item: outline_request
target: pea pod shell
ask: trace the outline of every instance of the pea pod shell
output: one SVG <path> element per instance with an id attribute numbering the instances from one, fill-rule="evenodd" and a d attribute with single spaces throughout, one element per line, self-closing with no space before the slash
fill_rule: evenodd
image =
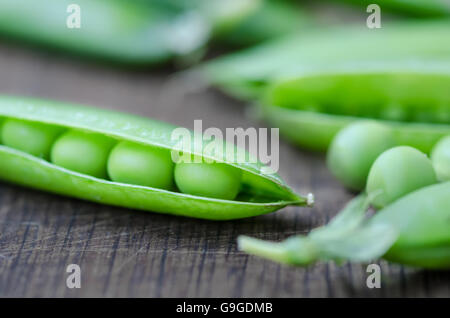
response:
<path id="1" fill-rule="evenodd" d="M 15 183 L 60 194 L 102 203 L 150 211 L 216 220 L 224 220 L 248 217 L 272 212 L 290 204 L 307 205 L 307 199 L 296 195 L 277 174 L 261 174 L 262 163 L 228 163 L 225 158 L 214 157 L 210 158 L 234 165 L 243 171 L 243 182 L 247 192 L 245 201 L 229 201 L 200 197 L 152 188 L 112 182 L 73 172 L 17 150 L 0 145 L 0 178 Z M 122 140 L 127 140 L 172 150 L 177 141 L 170 138 L 175 126 L 152 120 L 116 112 L 48 101 L 10 97 L 0 97 L 0 116 L 40 122 L 104 134 Z M 202 155 L 194 148 L 192 154 Z"/>
<path id="2" fill-rule="evenodd" d="M 392 24 L 384 23 L 382 29 L 373 30 L 369 29 L 365 25 L 308 31 L 307 35 L 302 32 L 269 42 L 256 47 L 215 59 L 203 66 L 201 71 L 209 81 L 231 95 L 245 99 L 254 99 L 263 94 L 267 87 L 278 79 L 307 71 L 312 72 L 327 70 L 337 64 L 371 61 L 387 61 L 402 62 L 406 60 L 421 58 L 427 59 L 448 60 L 450 56 L 450 22 L 444 21 L 396 23 Z"/>
<path id="3" fill-rule="evenodd" d="M 395 66 L 390 63 L 364 63 L 360 65 L 338 65 L 333 71 L 307 73 L 292 79 L 282 80 L 274 85 L 265 98 L 260 109 L 260 115 L 276 127 L 280 127 L 280 133 L 296 144 L 309 149 L 322 151 L 326 150 L 338 131 L 356 120 L 368 118 L 380 120 L 393 129 L 398 144 L 412 146 L 424 152 L 429 153 L 434 144 L 443 136 L 450 133 L 450 97 L 448 89 L 450 82 L 450 63 L 413 62 Z"/>
<path id="4" fill-rule="evenodd" d="M 415 266 L 434 268 L 450 268 L 450 182 L 446 182 L 423 188 L 407 195 L 380 211 L 376 213 L 370 221 L 371 224 L 386 224 L 393 225 L 399 233 L 399 237 L 395 243 L 384 256 L 385 259 L 392 261 Z"/>
<path id="5" fill-rule="evenodd" d="M 115 62 L 134 64 L 150 64 L 163 62 L 177 55 L 187 54 L 200 48 L 208 38 L 209 34 L 207 25 L 202 25 L 199 17 L 193 16 L 177 16 L 176 12 L 169 10 L 161 5 L 140 4 L 133 1 L 113 0 L 101 1 L 80 0 L 74 3 L 79 6 L 81 13 L 81 23 L 80 28 L 69 28 L 67 23 L 73 22 L 73 10 L 70 6 L 75 2 L 67 0 L 40 0 L 38 4 L 25 0 L 1 0 L 0 5 L 0 33 L 12 39 L 18 39 L 38 45 L 83 55 L 105 59 Z M 179 34 L 181 29 L 190 31 L 190 36 L 180 40 Z"/>

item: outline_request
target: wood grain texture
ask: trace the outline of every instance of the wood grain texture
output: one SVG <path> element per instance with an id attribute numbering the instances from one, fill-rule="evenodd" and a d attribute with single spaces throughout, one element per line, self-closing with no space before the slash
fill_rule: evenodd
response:
<path id="1" fill-rule="evenodd" d="M 295 297 L 372 297 L 401 296 L 450 297 L 450 273 L 419 271 L 382 262 L 382 289 L 370 289 L 366 287 L 366 266 L 358 264 L 335 265 L 322 263 L 308 269 L 287 267 L 246 255 L 236 250 L 236 236 L 244 234 L 269 240 L 280 240 L 294 234 L 303 233 L 328 221 L 351 197 L 331 176 L 327 170 L 322 155 L 302 152 L 283 142 L 280 146 L 280 174 L 298 193 L 315 192 L 317 204 L 313 209 L 289 207 L 274 214 L 231 222 L 210 222 L 110 207 L 53 195 L 0 182 L 0 297 L 39 297 Z M 9 46 L 1 45 L 0 50 L 0 93 L 49 98 L 95 105 L 143 115 L 191 128 L 195 119 L 202 119 L 204 127 L 251 127 L 257 125 L 246 117 L 243 105 L 209 89 L 194 89 L 192 82 L 174 77 L 169 71 L 137 72 L 119 70 Z M 80 289 L 67 289 L 66 284 L 66 267 L 73 263 L 81 266 L 82 285 Z M 191 93 L 183 94 L 188 89 Z"/>

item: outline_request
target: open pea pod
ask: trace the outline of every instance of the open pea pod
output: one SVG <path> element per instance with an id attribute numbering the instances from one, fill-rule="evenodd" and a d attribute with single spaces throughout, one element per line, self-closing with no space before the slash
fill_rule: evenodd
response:
<path id="1" fill-rule="evenodd" d="M 312 201 L 297 195 L 289 188 L 277 174 L 269 174 L 264 165 L 253 161 L 236 163 L 224 154 L 211 153 L 207 156 L 201 151 L 196 142 L 197 138 L 192 138 L 192 148 L 179 147 L 179 140 L 172 138 L 172 133 L 176 127 L 165 123 L 121 113 L 49 101 L 9 97 L 0 97 L 0 125 L 6 126 L 8 120 L 15 119 L 40 125 L 51 125 L 65 131 L 80 131 L 110 138 L 116 142 L 126 141 L 167 151 L 178 150 L 186 152 L 190 155 L 211 159 L 217 162 L 233 166 L 242 172 L 242 188 L 235 199 L 229 200 L 211 198 L 182 193 L 172 188 L 168 190 L 113 181 L 76 172 L 57 165 L 21 150 L 6 146 L 6 138 L 0 146 L 0 179 L 19 184 L 59 194 L 101 203 L 143 210 L 214 220 L 227 220 L 248 217 L 272 212 L 288 205 L 306 205 Z M 238 147 L 227 145 L 238 153 L 247 153 Z"/>
<path id="2" fill-rule="evenodd" d="M 375 61 L 391 60 L 395 62 L 401 62 L 414 58 L 427 58 L 441 60 L 450 60 L 450 22 L 444 21 L 423 22 L 384 23 L 382 29 L 373 30 L 368 28 L 364 25 L 340 27 L 331 29 L 309 29 L 307 34 L 299 33 L 265 43 L 259 46 L 217 58 L 204 65 L 201 71 L 209 82 L 217 86 L 225 92 L 242 99 L 258 99 L 268 86 L 281 77 L 295 73 L 311 72 L 325 70 L 337 64 L 352 62 Z"/>
<path id="3" fill-rule="evenodd" d="M 450 62 L 411 61 L 407 63 L 362 63 L 348 64 L 321 72 L 307 72 L 292 79 L 282 80 L 270 89 L 260 109 L 262 117 L 272 125 L 280 128 L 280 133 L 299 146 L 314 150 L 325 151 L 336 133 L 345 126 L 356 120 L 368 118 L 383 121 L 392 128 L 395 133 L 398 144 L 409 145 L 426 152 L 430 151 L 433 146 L 441 137 L 450 133 Z"/>

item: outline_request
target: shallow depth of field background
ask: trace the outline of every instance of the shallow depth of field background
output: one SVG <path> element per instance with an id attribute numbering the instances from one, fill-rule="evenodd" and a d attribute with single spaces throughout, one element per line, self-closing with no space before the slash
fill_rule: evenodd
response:
<path id="1" fill-rule="evenodd" d="M 304 233 L 327 222 L 353 195 L 335 180 L 326 168 L 323 155 L 300 150 L 280 139 L 280 175 L 298 193 L 314 192 L 317 202 L 314 208 L 289 207 L 273 214 L 230 222 L 213 222 L 135 211 L 71 199 L 0 182 L 0 297 L 84 297 L 89 296 L 176 297 L 309 297 L 450 296 L 450 274 L 446 272 L 430 272 L 410 269 L 380 261 L 382 273 L 382 289 L 367 289 L 366 284 L 366 265 L 346 263 L 340 266 L 330 263 L 321 263 L 309 268 L 288 267 L 247 255 L 236 250 L 236 237 L 241 234 L 277 241 L 292 235 Z M 178 65 L 172 64 L 153 68 L 127 69 L 0 39 L 0 94 L 39 97 L 86 104 L 138 114 L 193 129 L 194 120 L 202 119 L 204 128 L 217 127 L 223 130 L 228 127 L 265 127 L 246 116 L 245 103 L 229 97 L 213 88 L 200 86 L 186 94 L 186 88 L 193 85 L 177 75 Z M 309 14 L 323 24 L 365 23 L 367 15 L 364 7 L 341 6 L 335 0 L 331 3 L 306 3 Z M 70 264 L 79 264 L 82 271 L 82 289 L 67 289 L 66 284 L 66 267 Z M 204 58 L 210 58 L 234 49 L 213 44 Z M 394 15 L 386 14 L 386 19 L 398 19 Z"/>

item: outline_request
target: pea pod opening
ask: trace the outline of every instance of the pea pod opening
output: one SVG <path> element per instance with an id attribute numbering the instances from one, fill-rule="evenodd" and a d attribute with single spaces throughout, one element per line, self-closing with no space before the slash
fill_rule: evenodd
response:
<path id="1" fill-rule="evenodd" d="M 221 157 L 212 155 L 208 158 L 234 167 L 242 171 L 242 189 L 236 200 L 224 200 L 191 195 L 169 190 L 116 182 L 72 171 L 30 154 L 4 145 L 0 145 L 0 179 L 51 192 L 96 202 L 143 210 L 215 220 L 227 220 L 254 216 L 275 211 L 288 205 L 306 205 L 311 203 L 311 199 L 299 196 L 292 191 L 278 175 L 262 173 L 264 165 L 259 162 L 236 163 L 226 159 L 225 154 Z M 170 137 L 176 126 L 132 115 L 57 102 L 4 96 L 0 98 L 0 122 L 9 119 L 15 119 L 57 126 L 69 130 L 76 130 L 108 137 L 118 141 L 128 141 L 167 150 L 177 149 L 177 141 Z M 205 158 L 209 157 L 196 148 L 193 137 L 193 145 L 191 154 Z M 236 152 L 243 151 L 235 147 Z"/>
<path id="2" fill-rule="evenodd" d="M 450 132 L 450 64 L 442 62 L 428 62 L 415 60 L 401 64 L 381 63 L 346 64 L 337 66 L 329 71 L 305 73 L 292 79 L 281 80 L 272 86 L 261 103 L 260 112 L 261 116 L 274 126 L 280 128 L 280 133 L 296 144 L 309 149 L 322 151 L 326 150 L 337 132 L 350 123 L 360 119 L 375 119 L 383 122 L 393 130 L 397 144 L 412 146 L 424 152 L 429 153 L 434 144 L 443 136 Z"/>

